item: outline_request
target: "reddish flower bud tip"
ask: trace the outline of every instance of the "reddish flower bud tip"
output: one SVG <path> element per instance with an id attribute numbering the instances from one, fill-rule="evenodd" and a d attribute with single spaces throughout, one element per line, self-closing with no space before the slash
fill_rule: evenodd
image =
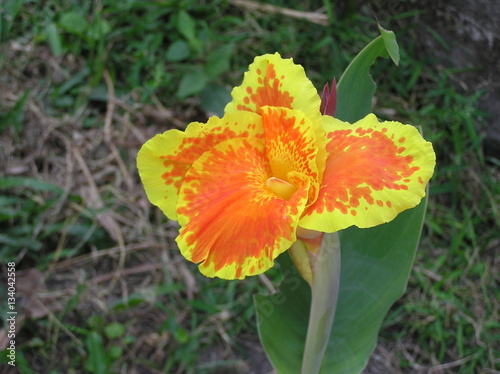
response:
<path id="1" fill-rule="evenodd" d="M 329 115 L 333 117 L 335 113 L 336 109 L 336 80 L 337 79 L 333 78 L 332 83 L 332 88 L 330 92 L 329 87 L 327 82 L 325 85 L 321 97 L 321 101 L 320 110 L 323 115 Z"/>

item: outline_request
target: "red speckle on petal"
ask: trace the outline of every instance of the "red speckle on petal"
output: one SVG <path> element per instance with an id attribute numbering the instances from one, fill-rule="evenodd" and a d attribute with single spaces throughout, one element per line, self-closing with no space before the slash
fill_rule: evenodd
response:
<path id="1" fill-rule="evenodd" d="M 359 199 L 355 198 L 351 198 L 349 201 L 350 205 L 353 207 L 358 207 L 359 205 Z"/>
<path id="2" fill-rule="evenodd" d="M 240 110 L 252 111 L 261 114 L 261 107 L 266 106 L 282 107 L 292 109 L 293 98 L 288 91 L 283 90 L 282 85 L 283 87 L 282 80 L 286 77 L 282 74 L 278 79 L 274 65 L 274 64 L 269 63 L 266 68 L 265 76 L 263 75 L 261 70 L 257 69 L 257 87 L 246 87 L 245 91 L 248 95 L 243 98 L 243 103 L 247 105 L 237 105 L 237 109 Z M 255 107 L 249 105 L 253 103 Z"/>
<path id="3" fill-rule="evenodd" d="M 380 207 L 392 207 L 392 201 L 378 200 L 375 192 L 385 190 L 408 190 L 412 180 L 418 178 L 414 175 L 420 168 L 414 165 L 414 158 L 410 155 L 400 155 L 404 148 L 397 141 L 392 140 L 387 128 L 358 128 L 336 130 L 327 134 L 328 141 L 327 148 L 328 154 L 327 165 L 317 201 L 310 209 L 320 214 L 325 210 L 330 212 L 337 211 L 342 214 L 348 214 L 352 208 L 365 207 L 376 204 Z M 401 136 L 395 138 L 401 139 Z"/>

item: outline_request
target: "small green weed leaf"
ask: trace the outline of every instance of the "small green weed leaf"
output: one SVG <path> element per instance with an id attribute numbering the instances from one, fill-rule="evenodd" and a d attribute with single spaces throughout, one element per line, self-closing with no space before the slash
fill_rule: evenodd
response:
<path id="1" fill-rule="evenodd" d="M 73 88 L 79 85 L 84 84 L 85 80 L 90 73 L 90 71 L 88 67 L 82 67 L 79 71 L 74 74 L 66 81 L 59 87 L 57 89 L 54 94 L 55 97 L 56 95 L 56 99 L 57 101 L 57 96 L 61 96 L 66 93 L 70 91 Z"/>
<path id="2" fill-rule="evenodd" d="M 121 346 L 117 345 L 113 345 L 109 347 L 108 352 L 109 356 L 113 359 L 115 360 L 121 357 L 123 353 L 123 349 Z"/>
<path id="3" fill-rule="evenodd" d="M 125 328 L 122 323 L 114 322 L 107 325 L 104 330 L 106 335 L 109 339 L 115 339 L 121 336 L 122 336 L 125 331 Z"/>
<path id="4" fill-rule="evenodd" d="M 119 311 L 126 310 L 130 308 L 132 308 L 146 301 L 144 297 L 144 296 L 139 293 L 131 293 L 126 300 L 124 299 L 119 299 L 112 303 L 111 304 L 111 308 L 114 310 Z"/>
<path id="5" fill-rule="evenodd" d="M 171 44 L 168 48 L 166 52 L 166 57 L 167 61 L 174 62 L 182 61 L 183 60 L 187 59 L 190 55 L 189 45 L 184 41 L 180 40 L 178 40 Z"/>
<path id="6" fill-rule="evenodd" d="M 185 11 L 180 11 L 178 14 L 176 27 L 179 32 L 187 41 L 191 42 L 196 40 L 196 23 L 194 19 Z"/>
<path id="7" fill-rule="evenodd" d="M 208 84 L 205 88 L 200 95 L 201 106 L 207 113 L 211 114 L 215 114 L 220 117 L 224 115 L 224 109 L 227 103 L 231 100 L 231 96 L 229 91 L 225 88 L 214 84 Z"/>
<path id="8" fill-rule="evenodd" d="M 184 99 L 192 95 L 199 93 L 204 89 L 207 84 L 209 80 L 208 76 L 202 72 L 189 72 L 184 75 L 181 79 L 177 93 L 178 99 Z"/>
<path id="9" fill-rule="evenodd" d="M 87 370 L 95 374 L 104 374 L 108 373 L 108 369 L 107 358 L 106 359 L 104 348 L 102 336 L 97 332 L 91 331 L 87 337 L 85 342 L 87 347 L 88 355 L 85 365 Z"/>
<path id="10" fill-rule="evenodd" d="M 42 244 L 40 241 L 28 238 L 9 236 L 11 235 L 0 234 L 0 244 L 6 246 L 17 248 L 23 248 L 25 247 L 29 249 L 34 251 L 38 251 L 42 248 Z"/>
<path id="11" fill-rule="evenodd" d="M 24 0 L 3 0 L 0 6 L 0 45 L 7 39 L 7 36 L 12 26 L 24 3 Z"/>
<path id="12" fill-rule="evenodd" d="M 111 26 L 110 25 L 106 20 L 101 18 L 97 18 L 90 26 L 88 29 L 86 34 L 87 38 L 93 41 L 97 41 L 102 39 L 107 35 L 108 35 L 111 30 Z"/>
<path id="13" fill-rule="evenodd" d="M 233 50 L 233 45 L 227 44 L 213 51 L 209 54 L 207 58 L 207 62 L 205 67 L 205 71 L 212 79 L 225 72 L 229 70 L 231 58 Z"/>
<path id="14" fill-rule="evenodd" d="M 177 341 L 182 344 L 184 344 L 188 342 L 189 340 L 189 334 L 186 330 L 181 327 L 174 332 L 174 336 Z"/>
<path id="15" fill-rule="evenodd" d="M 26 177 L 6 177 L 0 179 L 0 190 L 10 189 L 15 188 L 27 188 L 36 191 L 44 191 L 53 192 L 59 195 L 63 193 L 63 189 L 53 184 L 32 178 Z"/>
<path id="16" fill-rule="evenodd" d="M 98 85 L 94 87 L 93 87 L 89 94 L 89 99 L 93 101 L 101 102 L 105 103 L 108 99 L 108 91 L 106 86 L 102 85 Z"/>
<path id="17" fill-rule="evenodd" d="M 87 22 L 83 15 L 75 12 L 69 12 L 62 15 L 59 20 L 58 24 L 60 28 L 71 33 L 81 36 L 83 35 L 88 26 Z"/>
<path id="18" fill-rule="evenodd" d="M 44 31 L 44 35 L 51 49 L 52 53 L 56 56 L 58 56 L 62 54 L 62 42 L 60 36 L 60 34 L 56 25 L 57 24 L 51 23 L 46 27 Z"/>
<path id="19" fill-rule="evenodd" d="M 24 105 L 29 94 L 30 90 L 26 90 L 13 107 L 5 114 L 0 114 L 0 132 L 2 131 L 10 125 L 13 126 L 17 133 L 19 134 L 21 133 L 24 116 Z"/>

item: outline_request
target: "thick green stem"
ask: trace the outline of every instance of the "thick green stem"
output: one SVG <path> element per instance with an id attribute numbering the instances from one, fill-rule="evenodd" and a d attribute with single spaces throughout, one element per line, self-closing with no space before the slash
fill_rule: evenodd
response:
<path id="1" fill-rule="evenodd" d="M 340 264 L 341 260 L 340 251 L 340 242 L 337 233 L 330 233 L 324 235 L 321 246 L 314 265 L 313 274 L 311 307 L 307 334 L 302 364 L 302 374 L 318 374 L 320 370 L 324 355 L 329 339 L 336 309 L 340 279 Z"/>

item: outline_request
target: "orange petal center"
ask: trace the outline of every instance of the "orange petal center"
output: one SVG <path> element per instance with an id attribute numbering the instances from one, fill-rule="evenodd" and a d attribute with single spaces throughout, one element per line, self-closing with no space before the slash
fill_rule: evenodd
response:
<path id="1" fill-rule="evenodd" d="M 284 199 L 288 201 L 297 190 L 297 188 L 291 184 L 278 178 L 272 177 L 268 179 L 267 178 L 266 184 L 272 191 Z"/>

